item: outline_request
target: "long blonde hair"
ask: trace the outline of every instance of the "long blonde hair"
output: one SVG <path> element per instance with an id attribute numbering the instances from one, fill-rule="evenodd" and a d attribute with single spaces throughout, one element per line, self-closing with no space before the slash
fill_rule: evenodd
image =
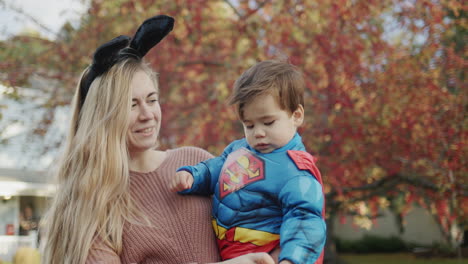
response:
<path id="1" fill-rule="evenodd" d="M 119 255 L 122 251 L 122 237 L 124 222 L 143 223 L 147 220 L 130 195 L 129 184 L 129 158 L 126 140 L 131 106 L 131 89 L 130 84 L 134 75 L 137 71 L 142 70 L 149 74 L 157 86 L 157 76 L 148 66 L 139 60 L 133 59 L 127 59 L 116 64 L 107 72 L 94 80 L 90 87 L 84 103 L 80 106 L 80 90 L 78 85 L 73 101 L 73 115 L 64 154 L 57 171 L 58 188 L 49 210 L 43 222 L 44 230 L 43 263 L 48 264 L 76 263 L 81 264 L 85 262 L 94 239 L 98 238 Z M 83 72 L 82 81 L 89 69 Z"/>

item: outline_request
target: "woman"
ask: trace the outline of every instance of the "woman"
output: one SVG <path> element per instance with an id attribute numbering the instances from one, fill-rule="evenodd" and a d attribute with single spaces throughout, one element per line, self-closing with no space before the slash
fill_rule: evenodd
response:
<path id="1" fill-rule="evenodd" d="M 205 263 L 219 260 L 210 224 L 210 201 L 200 197 L 181 197 L 169 191 L 166 187 L 169 177 L 173 176 L 177 167 L 187 164 L 194 164 L 212 156 L 201 149 L 187 147 L 165 151 L 155 150 L 161 122 L 157 76 L 142 60 L 146 53 L 172 30 L 174 20 L 166 16 L 156 16 L 145 21 L 132 39 L 125 36 L 118 37 L 98 48 L 95 53 L 92 65 L 85 70 L 82 76 L 73 101 L 73 116 L 65 152 L 57 173 L 59 187 L 45 221 L 44 263 L 191 263 L 196 262 Z M 274 263 L 267 254 L 249 254 L 222 263 Z"/>

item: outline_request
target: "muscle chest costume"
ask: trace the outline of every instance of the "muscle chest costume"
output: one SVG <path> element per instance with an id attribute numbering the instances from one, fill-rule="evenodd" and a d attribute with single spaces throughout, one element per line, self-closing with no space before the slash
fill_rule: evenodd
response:
<path id="1" fill-rule="evenodd" d="M 251 252 L 269 252 L 280 244 L 281 250 L 279 260 L 289 260 L 295 263 L 322 263 L 326 232 L 326 227 L 324 219 L 324 199 L 321 176 L 314 163 L 313 157 L 306 152 L 300 136 L 296 133 L 294 137 L 288 144 L 267 154 L 263 154 L 251 148 L 244 138 L 233 142 L 226 148 L 221 156 L 210 159 L 193 166 L 185 166 L 178 169 L 191 172 L 194 178 L 194 183 L 191 189 L 180 192 L 186 194 L 213 195 L 213 225 L 217 238 L 218 245 L 222 259 L 228 259 Z"/>

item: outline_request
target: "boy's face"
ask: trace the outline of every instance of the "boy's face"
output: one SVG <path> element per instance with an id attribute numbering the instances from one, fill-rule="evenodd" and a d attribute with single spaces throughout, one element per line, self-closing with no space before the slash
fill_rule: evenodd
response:
<path id="1" fill-rule="evenodd" d="M 298 127 L 302 124 L 304 115 L 304 110 L 301 105 L 291 114 L 287 111 L 280 108 L 279 104 L 273 96 L 268 94 L 258 96 L 248 103 L 243 106 L 243 120 L 241 120 L 243 124 L 246 139 L 249 145 L 256 150 L 262 153 L 269 153 L 278 148 L 280 148 L 287 144 L 294 136 Z"/>

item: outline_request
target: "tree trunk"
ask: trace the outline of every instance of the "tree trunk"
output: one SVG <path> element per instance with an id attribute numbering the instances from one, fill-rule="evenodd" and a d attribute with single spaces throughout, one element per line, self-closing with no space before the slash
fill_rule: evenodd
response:
<path id="1" fill-rule="evenodd" d="M 327 238 L 325 246 L 324 260 L 324 264 L 338 264 L 338 260 L 337 256 L 336 245 L 333 234 L 333 230 L 334 224 L 333 226 L 334 215 L 330 213 L 330 216 L 326 222 L 327 226 Z"/>

